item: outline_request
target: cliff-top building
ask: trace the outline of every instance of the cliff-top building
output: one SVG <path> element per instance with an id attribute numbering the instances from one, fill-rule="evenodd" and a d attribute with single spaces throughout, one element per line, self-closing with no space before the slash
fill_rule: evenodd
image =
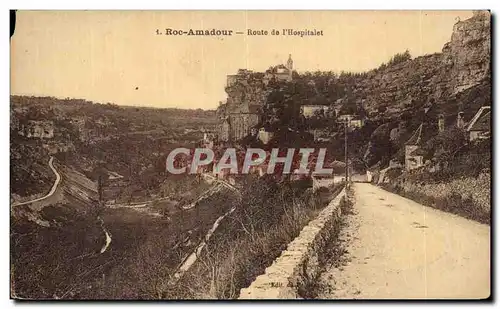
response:
<path id="1" fill-rule="evenodd" d="M 263 80 L 266 85 L 272 80 L 283 81 L 292 81 L 293 77 L 292 75 L 293 71 L 293 61 L 290 54 L 288 59 L 287 62 L 286 66 L 282 64 L 272 67 L 271 67 L 267 70 L 266 71 L 264 76 L 264 80 Z"/>
<path id="2" fill-rule="evenodd" d="M 266 101 L 267 93 L 266 86 L 272 81 L 283 81 L 288 82 L 292 81 L 293 61 L 290 54 L 286 66 L 282 64 L 272 67 L 263 73 L 245 69 L 238 70 L 237 74 L 227 75 L 226 92 L 228 96 L 225 104 L 221 104 L 217 110 L 218 124 L 218 136 L 219 140 L 225 142 L 241 140 L 249 134 L 252 128 L 256 128 L 262 122 L 263 108 Z"/>

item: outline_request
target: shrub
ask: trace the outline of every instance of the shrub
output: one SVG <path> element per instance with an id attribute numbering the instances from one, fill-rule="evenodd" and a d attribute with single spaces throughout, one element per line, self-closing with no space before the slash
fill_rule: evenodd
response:
<path id="1" fill-rule="evenodd" d="M 240 289 L 246 287 L 272 263 L 298 234 L 305 225 L 318 214 L 321 209 L 341 190 L 341 186 L 337 186 L 328 190 L 319 190 L 313 193 L 309 190 L 295 188 L 287 183 L 279 185 L 266 182 L 262 179 L 250 181 L 244 191 L 242 201 L 235 212 L 228 217 L 226 222 L 222 224 L 213 236 L 199 260 L 192 268 L 179 282 L 175 290 L 167 291 L 164 296 L 168 297 L 193 298 L 206 298 L 229 299 L 238 297 Z"/>
<path id="2" fill-rule="evenodd" d="M 490 219 L 491 215 L 489 211 L 480 206 L 477 202 L 474 201 L 470 195 L 464 198 L 459 192 L 454 191 L 443 197 L 436 197 L 415 191 L 406 191 L 402 186 L 389 184 L 381 185 L 384 189 L 415 201 L 424 205 L 448 212 L 456 214 L 466 218 L 486 224 L 490 224 Z"/>
<path id="3" fill-rule="evenodd" d="M 408 49 L 406 51 L 402 53 L 398 53 L 393 56 L 389 61 L 387 65 L 388 66 L 397 65 L 395 64 L 401 63 L 406 61 L 411 60 L 411 55 Z"/>

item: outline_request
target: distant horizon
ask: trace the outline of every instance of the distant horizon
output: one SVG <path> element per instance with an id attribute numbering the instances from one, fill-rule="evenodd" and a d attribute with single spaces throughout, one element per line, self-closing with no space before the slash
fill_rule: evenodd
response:
<path id="1" fill-rule="evenodd" d="M 151 106 L 131 105 L 127 105 L 119 104 L 112 102 L 106 102 L 91 100 L 85 98 L 75 97 L 60 97 L 52 95 L 45 95 L 23 94 L 11 93 L 10 96 L 28 97 L 43 98 L 54 98 L 58 100 L 83 100 L 87 102 L 90 102 L 94 104 L 103 104 L 101 105 L 112 104 L 121 107 L 127 108 L 128 107 L 132 108 L 159 109 L 169 109 L 192 110 L 215 111 L 216 111 L 216 108 L 209 109 L 199 108 L 186 108 L 173 106 L 167 107 Z"/>
<path id="2" fill-rule="evenodd" d="M 98 103 L 112 103 L 120 106 L 214 110 L 227 97 L 224 90 L 227 75 L 242 69 L 264 72 L 268 67 L 285 63 L 290 53 L 294 61 L 294 70 L 300 73 L 322 71 L 361 73 L 375 69 L 398 53 L 409 51 L 413 59 L 430 54 L 440 53 L 445 43 L 450 41 L 453 27 L 459 17 L 462 21 L 472 16 L 472 11 L 17 11 L 16 33 L 11 39 L 11 95 L 81 99 Z M 158 36 L 155 31 L 166 27 L 204 29 L 282 29 L 287 28 L 324 30 L 324 36 L 312 37 L 280 37 L 243 35 L 232 37 L 210 37 Z"/>
<path id="3" fill-rule="evenodd" d="M 131 105 L 121 104 L 114 102 L 108 102 L 92 100 L 87 98 L 81 97 L 63 97 L 55 95 L 43 94 L 40 95 L 36 94 L 11 93 L 11 96 L 22 96 L 37 97 L 41 98 L 45 97 L 49 98 L 55 98 L 59 100 L 63 100 L 67 99 L 74 100 L 83 100 L 94 103 L 101 104 L 113 104 L 122 107 L 131 107 L 138 108 L 136 107 L 144 108 L 167 109 L 173 109 L 196 110 L 200 109 L 207 111 L 216 111 L 218 107 L 210 108 L 205 108 L 197 107 L 199 108 L 178 107 L 174 105 L 167 107 L 152 106 L 146 105 Z M 357 72 L 346 71 L 338 72 L 333 72 L 338 75 L 343 72 L 348 73 L 363 73 L 368 72 L 377 68 L 377 66 L 367 71 Z M 317 71 L 324 72 L 328 72 L 331 70 L 325 70 L 307 71 L 301 72 L 294 70 L 299 74 L 304 74 L 307 72 L 313 73 Z M 244 68 L 237 68 L 233 74 L 236 74 L 239 70 Z M 248 68 L 244 69 L 251 70 L 256 73 L 261 72 Z M 416 58 L 415 56 L 412 60 Z"/>
<path id="4" fill-rule="evenodd" d="M 55 95 L 43 94 L 40 95 L 36 94 L 31 94 L 11 93 L 11 96 L 20 96 L 43 97 L 50 97 L 62 100 L 68 99 L 73 100 L 83 100 L 88 101 L 93 103 L 104 104 L 113 104 L 122 107 L 147 108 L 164 109 L 173 109 L 196 110 L 200 109 L 207 111 L 216 111 L 220 100 L 217 102 L 217 106 L 212 108 L 192 107 L 194 108 L 184 107 L 179 107 L 175 105 L 169 106 L 168 107 L 148 105 L 134 105 L 122 104 L 114 102 L 110 102 L 98 101 L 82 97 L 63 97 Z M 294 69 L 298 74 L 313 73 L 318 71 L 323 72 L 333 72 L 337 75 L 344 73 L 349 73 L 354 74 L 361 73 L 367 73 L 378 68 L 381 65 L 388 62 L 395 54 L 386 61 L 382 62 L 377 66 L 373 68 L 363 71 L 342 71 L 338 72 L 331 70 L 299 71 Z M 262 73 L 266 70 L 261 71 L 250 68 L 238 68 L 231 74 L 236 74 L 238 70 L 243 69 L 250 70 L 256 73 Z M 426 54 L 414 57 L 413 54 L 411 60 L 433 54 L 442 53 L 440 52 L 436 52 L 434 53 Z M 275 66 L 283 63 L 280 63 L 269 66 Z M 407 49 L 400 52 L 398 53 L 404 53 Z"/>

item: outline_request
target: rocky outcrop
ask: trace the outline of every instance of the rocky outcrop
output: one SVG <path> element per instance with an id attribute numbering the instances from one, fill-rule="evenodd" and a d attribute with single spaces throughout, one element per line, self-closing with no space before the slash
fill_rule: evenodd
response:
<path id="1" fill-rule="evenodd" d="M 454 25 L 451 41 L 444 46 L 443 53 L 447 61 L 452 63 L 452 74 L 453 78 L 452 82 L 453 88 L 453 92 L 456 93 L 472 87 L 479 84 L 482 80 L 489 77 L 490 73 L 491 36 L 490 32 L 491 28 L 491 15 L 489 11 L 475 11 L 472 18 L 459 22 Z"/>
<path id="2" fill-rule="evenodd" d="M 367 111 L 376 117 L 385 117 L 399 114 L 404 110 L 412 108 L 418 108 L 430 103 L 442 104 L 448 102 L 450 98 L 463 91 L 479 84 L 490 76 L 490 53 L 491 49 L 490 26 L 491 19 L 489 11 L 478 11 L 469 19 L 455 23 L 451 37 L 451 41 L 444 45 L 442 52 L 423 56 L 383 68 L 371 71 L 358 78 L 353 95 L 360 101 L 364 101 Z M 381 107 L 385 109 L 383 115 L 379 112 Z"/>
<path id="3" fill-rule="evenodd" d="M 446 101 L 450 97 L 454 96 L 458 93 L 477 85 L 490 76 L 491 35 L 490 36 L 491 18 L 489 11 L 476 11 L 471 18 L 456 23 L 453 28 L 450 42 L 446 43 L 441 53 L 420 57 L 381 72 L 382 77 L 375 77 L 375 82 L 378 78 L 386 82 L 374 86 L 378 86 L 382 89 L 389 90 L 388 85 L 395 85 L 391 88 L 396 88 L 392 95 L 392 99 L 406 103 L 421 101 L 421 97 L 428 100 L 433 99 L 438 104 Z M 385 91 L 381 91 L 382 98 Z M 408 102 L 404 102 L 406 96 Z"/>
<path id="4" fill-rule="evenodd" d="M 263 105 L 266 101 L 268 93 L 265 88 L 264 84 L 258 80 L 242 80 L 229 87 L 225 89 L 228 96 L 227 101 L 228 106 L 251 105 Z"/>
<path id="5" fill-rule="evenodd" d="M 219 139 L 223 141 L 235 141 L 240 140 L 249 134 L 251 129 L 256 126 L 261 122 L 261 116 L 263 112 L 263 105 L 265 104 L 269 91 L 263 81 L 263 74 L 245 70 L 240 70 L 237 75 L 232 75 L 228 76 L 228 84 L 225 89 L 228 96 L 226 102 L 220 105 L 217 110 Z"/>
<path id="6" fill-rule="evenodd" d="M 460 96 L 466 90 L 474 90 L 476 86 L 489 85 L 491 40 L 490 34 L 491 18 L 489 11 L 476 11 L 470 19 L 457 22 L 453 28 L 450 42 L 446 43 L 441 52 L 415 58 L 403 57 L 365 73 L 336 75 L 326 72 L 299 75 L 286 85 L 282 85 L 273 92 L 273 87 L 267 87 L 261 80 L 262 76 L 252 72 L 225 89 L 228 94 L 227 104 L 220 108 L 226 110 L 225 114 L 242 114 L 252 105 L 263 107 L 272 114 L 272 109 L 266 109 L 266 104 L 272 101 L 280 106 L 306 105 L 309 99 L 321 98 L 322 104 L 340 105 L 339 110 L 348 105 L 362 105 L 371 120 L 386 120 L 390 118 L 397 119 L 405 112 L 411 115 L 429 105 L 437 106 L 446 113 L 456 115 L 457 110 L 441 108 L 446 105 L 455 104 L 457 108 L 466 109 L 469 102 Z M 289 113 L 281 117 L 292 117 Z M 268 119 L 273 116 L 265 114 Z M 312 93 L 310 85 L 314 85 Z M 485 101 L 481 105 L 490 103 Z"/>

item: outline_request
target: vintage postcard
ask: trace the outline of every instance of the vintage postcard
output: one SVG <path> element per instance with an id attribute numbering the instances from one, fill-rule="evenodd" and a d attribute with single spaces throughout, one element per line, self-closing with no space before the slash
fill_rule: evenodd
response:
<path id="1" fill-rule="evenodd" d="M 16 300 L 329 299 L 489 299 L 491 292 L 491 31 L 491 13 L 487 11 L 17 11 L 11 13 L 10 180 L 10 296 Z"/>

